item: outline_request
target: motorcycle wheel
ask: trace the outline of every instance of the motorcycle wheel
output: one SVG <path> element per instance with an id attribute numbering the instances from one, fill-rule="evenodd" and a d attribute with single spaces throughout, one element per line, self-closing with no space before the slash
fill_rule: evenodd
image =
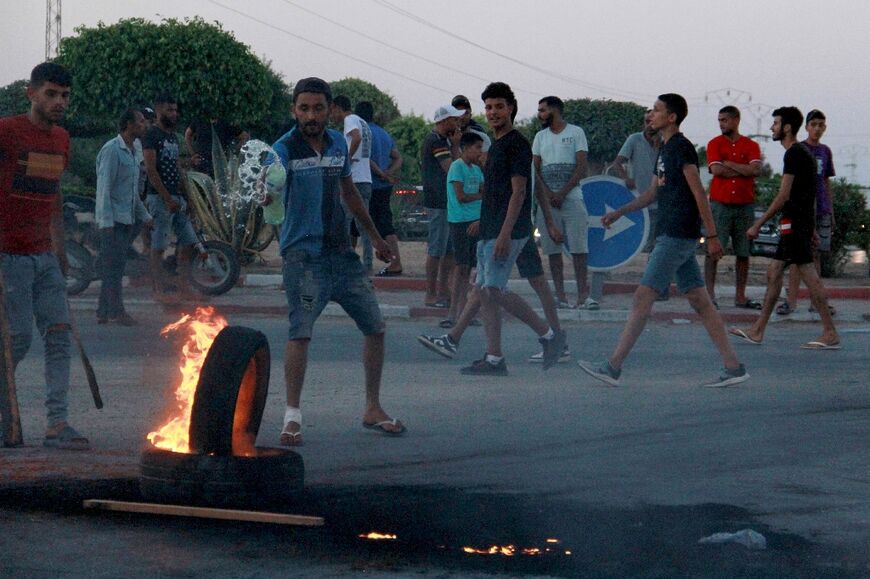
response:
<path id="1" fill-rule="evenodd" d="M 203 243 L 203 252 L 194 256 L 191 272 L 191 285 L 205 295 L 221 295 L 227 292 L 237 283 L 240 273 L 240 262 L 232 246 L 224 242 L 215 240 L 208 240 Z"/>

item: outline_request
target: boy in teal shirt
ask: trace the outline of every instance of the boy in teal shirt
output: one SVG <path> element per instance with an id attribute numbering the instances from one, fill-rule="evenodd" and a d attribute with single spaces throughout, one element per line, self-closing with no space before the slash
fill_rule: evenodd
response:
<path id="1" fill-rule="evenodd" d="M 461 156 L 451 164 L 447 177 L 447 206 L 451 240 L 453 244 L 455 257 L 451 305 L 447 319 L 441 322 L 441 327 L 451 327 L 465 306 L 471 269 L 476 266 L 476 251 L 479 231 L 482 191 L 484 179 L 483 173 L 478 164 L 482 153 L 483 139 L 477 133 L 469 132 L 462 135 L 460 142 Z"/>

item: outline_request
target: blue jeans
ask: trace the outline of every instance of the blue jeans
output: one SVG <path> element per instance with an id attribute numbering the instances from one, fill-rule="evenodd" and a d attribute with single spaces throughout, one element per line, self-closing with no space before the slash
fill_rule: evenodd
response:
<path id="1" fill-rule="evenodd" d="M 495 258 L 494 251 L 495 239 L 480 240 L 477 245 L 477 265 L 478 269 L 476 286 L 483 288 L 490 287 L 505 291 L 513 267 L 530 238 L 510 239 L 508 255 L 503 258 Z"/>
<path id="2" fill-rule="evenodd" d="M 128 250 L 131 243 L 133 226 L 116 222 L 113 227 L 100 229 L 100 250 L 101 288 L 98 301 L 97 317 L 104 319 L 121 317 L 125 312 L 122 296 L 122 283 Z"/>
<path id="3" fill-rule="evenodd" d="M 44 343 L 46 396 L 46 404 L 49 427 L 65 421 L 67 417 L 71 351 L 70 324 L 66 293 L 66 283 L 57 259 L 53 252 L 26 255 L 0 254 L 0 265 L 6 290 L 5 302 L 11 337 L 13 360 L 16 367 L 25 356 L 32 342 L 34 320 Z"/>
<path id="4" fill-rule="evenodd" d="M 356 253 L 349 250 L 315 256 L 303 251 L 288 250 L 284 253 L 283 277 L 289 310 L 289 340 L 311 339 L 314 323 L 330 300 L 337 302 L 354 321 L 365 336 L 383 333 L 385 326 L 371 282 Z"/>

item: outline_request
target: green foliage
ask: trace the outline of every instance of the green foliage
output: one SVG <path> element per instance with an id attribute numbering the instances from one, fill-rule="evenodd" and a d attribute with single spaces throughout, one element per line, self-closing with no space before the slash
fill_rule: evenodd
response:
<path id="1" fill-rule="evenodd" d="M 14 116 L 26 113 L 30 110 L 30 103 L 26 96 L 27 80 L 19 80 L 0 88 L 0 117 Z"/>
<path id="2" fill-rule="evenodd" d="M 253 137 L 269 143 L 273 143 L 288 130 L 293 122 L 291 115 L 292 101 L 292 91 L 284 81 L 282 76 L 270 68 L 267 68 L 268 81 L 271 88 L 272 100 L 266 111 L 255 121 L 245 127 Z"/>
<path id="3" fill-rule="evenodd" d="M 401 116 L 394 98 L 369 82 L 355 78 L 347 78 L 329 83 L 333 96 L 343 95 L 349 98 L 352 108 L 359 102 L 364 101 L 372 102 L 374 109 L 374 119 L 376 123 L 384 127 Z"/>
<path id="4" fill-rule="evenodd" d="M 403 158 L 402 173 L 402 182 L 411 185 L 417 185 L 421 183 L 421 158 L 420 153 L 422 142 L 432 129 L 430 124 L 420 115 L 408 115 L 397 118 L 387 125 L 385 129 L 393 138 Z"/>
<path id="5" fill-rule="evenodd" d="M 581 127 L 585 132 L 589 146 L 588 160 L 592 165 L 603 165 L 610 162 L 615 158 L 628 135 L 642 130 L 642 123 L 646 108 L 635 103 L 608 100 L 572 99 L 565 102 L 563 117 L 567 122 Z M 519 124 L 518 128 L 531 140 L 541 128 L 540 122 L 536 117 Z"/>
<path id="6" fill-rule="evenodd" d="M 67 171 L 70 177 L 70 183 L 75 183 L 86 188 L 96 188 L 96 157 L 103 145 L 118 133 L 114 133 L 91 137 L 72 137 L 70 143 L 70 159 Z"/>
<path id="7" fill-rule="evenodd" d="M 57 61 L 67 66 L 73 74 L 73 92 L 69 112 L 69 125 L 73 135 L 109 133 L 118 116 L 128 106 L 150 103 L 157 92 L 169 92 L 178 99 L 183 119 L 187 121 L 198 118 L 218 118 L 245 126 L 264 122 L 272 114 L 281 114 L 271 108 L 282 100 L 273 98 L 277 83 L 269 67 L 217 23 L 207 23 L 199 18 L 180 20 L 168 19 L 155 23 L 136 18 L 122 20 L 112 25 L 98 24 L 96 28 L 78 27 L 75 36 L 62 40 Z"/>

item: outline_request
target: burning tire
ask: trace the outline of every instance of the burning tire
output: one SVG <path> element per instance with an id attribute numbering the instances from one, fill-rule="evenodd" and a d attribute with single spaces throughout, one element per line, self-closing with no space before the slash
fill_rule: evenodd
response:
<path id="1" fill-rule="evenodd" d="M 293 451 L 279 448 L 255 448 L 252 456 L 224 456 L 178 453 L 149 446 L 141 455 L 139 487 L 144 500 L 152 502 L 240 508 L 259 507 L 284 503 L 296 497 L 303 487 L 304 469 L 302 457 Z"/>
<path id="2" fill-rule="evenodd" d="M 191 452 L 218 455 L 249 455 L 253 452 L 267 397 L 270 369 L 270 354 L 268 342 L 264 334 L 256 330 L 239 326 L 230 326 L 223 329 L 216 337 L 203 364 L 192 407 L 189 432 Z"/>

